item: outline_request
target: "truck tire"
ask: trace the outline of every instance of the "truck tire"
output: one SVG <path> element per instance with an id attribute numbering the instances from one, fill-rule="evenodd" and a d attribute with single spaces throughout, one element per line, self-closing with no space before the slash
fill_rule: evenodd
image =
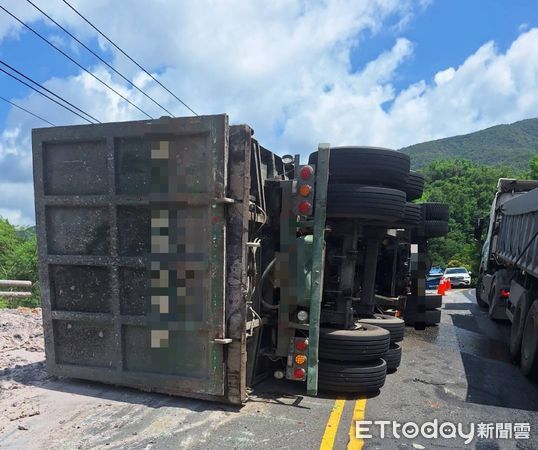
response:
<path id="1" fill-rule="evenodd" d="M 448 226 L 448 222 L 441 220 L 424 220 L 424 235 L 428 238 L 442 237 L 446 235 L 449 231 Z"/>
<path id="2" fill-rule="evenodd" d="M 420 205 L 408 202 L 407 202 L 405 206 L 404 213 L 403 217 L 396 223 L 393 225 L 389 225 L 393 228 L 409 228 L 418 226 L 421 222 L 422 218 L 422 211 Z"/>
<path id="3" fill-rule="evenodd" d="M 390 342 L 393 343 L 402 341 L 404 337 L 405 326 L 405 322 L 401 319 L 397 318 L 393 316 L 382 314 L 374 314 L 374 318 L 359 319 L 358 323 L 365 324 L 374 325 L 390 331 Z"/>
<path id="4" fill-rule="evenodd" d="M 537 380 L 538 378 L 538 300 L 535 300 L 532 304 L 527 314 L 524 327 L 521 348 L 521 367 L 523 374 L 532 379 Z"/>
<path id="5" fill-rule="evenodd" d="M 401 191 L 393 189 L 378 187 L 354 185 L 355 184 L 335 184 L 328 187 L 327 200 L 327 217 L 340 218 L 355 218 L 386 223 L 392 223 L 403 217 L 405 206 L 405 193 Z"/>
<path id="6" fill-rule="evenodd" d="M 410 170 L 406 186 L 403 190 L 406 192 L 407 200 L 410 201 L 415 200 L 421 197 L 423 193 L 424 187 L 424 176 L 421 174 L 413 170 Z"/>
<path id="7" fill-rule="evenodd" d="M 383 186 L 399 189 L 406 188 L 410 167 L 410 159 L 408 155 L 397 151 L 384 148 L 372 147 L 335 147 L 330 149 L 329 176 L 329 184 L 338 183 L 356 183 L 366 185 Z M 317 164 L 317 151 L 309 156 L 309 164 Z"/>
<path id="8" fill-rule="evenodd" d="M 356 329 L 346 330 L 341 330 L 321 327 L 320 331 L 319 344 L 319 355 L 320 359 L 343 361 L 364 361 L 377 359 L 388 351 L 390 343 L 390 332 L 382 328 L 373 325 L 365 324 L 357 324 Z"/>
<path id="9" fill-rule="evenodd" d="M 449 205 L 444 203 L 428 202 L 426 203 L 422 203 L 422 207 L 424 212 L 424 216 L 426 220 L 431 220 L 448 221 L 449 217 Z"/>
<path id="10" fill-rule="evenodd" d="M 488 315 L 491 320 L 495 321 L 494 315 L 495 311 L 495 307 L 497 303 L 497 300 L 499 292 L 498 292 L 495 279 L 494 278 L 491 285 L 491 289 L 488 296 Z"/>
<path id="11" fill-rule="evenodd" d="M 340 392 L 359 393 L 377 391 L 385 384 L 387 369 L 387 365 L 383 358 L 371 361 L 363 362 L 344 362 L 320 361 L 318 368 L 318 385 L 321 390 L 336 392 Z"/>
<path id="12" fill-rule="evenodd" d="M 381 357 L 384 359 L 387 365 L 387 372 L 392 372 L 396 370 L 399 366 L 401 362 L 402 350 L 401 344 L 397 343 L 391 343 L 390 347 L 386 354 Z"/>
<path id="13" fill-rule="evenodd" d="M 477 303 L 478 306 L 484 309 L 488 307 L 488 304 L 481 297 L 485 294 L 484 289 L 481 276 L 478 280 L 477 285 L 475 292 L 475 296 Z"/>
<path id="14" fill-rule="evenodd" d="M 510 351 L 511 357 L 515 360 L 519 359 L 521 355 L 521 346 L 527 313 L 530 307 L 531 301 L 529 297 L 529 293 L 526 291 L 520 298 L 514 312 L 510 333 Z"/>

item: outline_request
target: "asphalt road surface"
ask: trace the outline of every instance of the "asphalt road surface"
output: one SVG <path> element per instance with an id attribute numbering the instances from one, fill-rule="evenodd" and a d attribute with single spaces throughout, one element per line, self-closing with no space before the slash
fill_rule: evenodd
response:
<path id="1" fill-rule="evenodd" d="M 471 290 L 452 290 L 445 296 L 441 324 L 419 332 L 408 326 L 403 344 L 402 366 L 390 376 L 380 393 L 367 397 L 306 396 L 302 384 L 269 380 L 255 388 L 248 403 L 241 408 L 108 386 L 99 383 L 49 378 L 42 363 L 43 353 L 35 348 L 9 349 L 9 367 L 0 372 L 0 449 L 88 449 L 92 448 L 169 449 L 188 448 L 199 449 L 272 448 L 308 449 L 413 448 L 538 448 L 538 385 L 528 381 L 510 361 L 508 351 L 509 324 L 490 321 L 486 312 L 477 307 Z M 475 426 L 474 439 L 466 445 L 462 437 L 430 439 L 422 436 L 406 437 L 397 429 L 400 439 L 393 434 L 392 420 L 402 425 L 411 422 L 419 425 L 434 421 L 461 424 L 465 433 Z M 371 425 L 363 432 L 373 437 L 356 438 L 355 420 L 370 421 L 389 421 L 382 439 L 379 425 Z M 413 436 L 414 427 L 406 425 L 407 434 Z M 444 428 L 444 435 L 458 434 Z M 528 435 L 528 439 L 515 439 L 515 430 L 521 438 Z"/>

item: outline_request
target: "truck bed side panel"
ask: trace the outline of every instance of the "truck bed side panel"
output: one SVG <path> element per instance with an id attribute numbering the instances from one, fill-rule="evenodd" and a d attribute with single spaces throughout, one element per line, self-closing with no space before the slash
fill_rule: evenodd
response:
<path id="1" fill-rule="evenodd" d="M 515 264 L 521 269 L 538 278 L 538 238 L 536 234 L 538 231 L 538 189 L 534 189 L 528 193 L 518 197 L 506 203 L 503 207 L 496 252 L 497 256 L 509 264 Z"/>
<path id="2" fill-rule="evenodd" d="M 228 379 L 227 367 L 225 290 L 230 288 L 226 284 L 226 251 L 234 253 L 225 240 L 227 226 L 227 197 L 228 116 L 211 116 L 51 128 L 33 131 L 34 173 L 40 276 L 47 361 L 49 374 L 100 381 L 178 395 L 239 403 L 246 396 L 239 380 L 244 373 L 239 359 L 245 347 L 240 341 L 235 354 L 239 371 Z M 248 196 L 243 187 L 233 183 L 239 195 Z M 241 265 L 242 254 L 236 252 L 237 263 Z"/>

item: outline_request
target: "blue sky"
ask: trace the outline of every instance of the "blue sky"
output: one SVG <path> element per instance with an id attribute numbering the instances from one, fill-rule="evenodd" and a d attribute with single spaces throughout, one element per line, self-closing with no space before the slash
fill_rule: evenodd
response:
<path id="1" fill-rule="evenodd" d="M 62 78 L 79 73 L 79 68 L 31 32 L 25 29 L 19 36 L 15 36 L 5 39 L 0 46 L 0 58 L 21 72 L 40 83 L 54 77 Z M 71 40 L 52 24 L 54 26 L 48 26 L 42 21 L 30 24 L 36 31 L 49 39 L 53 38 L 53 42 L 85 66 L 93 65 L 97 62 L 94 57 L 82 48 L 74 53 L 72 49 L 78 50 L 74 45 L 67 47 Z M 27 87 L 12 79 L 3 73 L 0 73 L 0 95 L 17 103 L 15 99 L 25 97 L 31 90 Z M 6 116 L 12 106 L 0 100 L 0 123 L 5 122 Z M 49 102 L 48 108 L 61 108 Z M 97 48 L 95 38 L 91 47 Z M 0 15 L 6 15 L 2 10 Z M 41 111 L 44 115 L 46 110 Z"/>
<path id="2" fill-rule="evenodd" d="M 458 66 L 470 55 L 486 42 L 494 41 L 502 52 L 506 50 L 522 30 L 538 26 L 538 3 L 534 0 L 433 0 L 400 31 L 387 27 L 377 34 L 369 36 L 351 55 L 352 66 L 356 71 L 373 59 L 380 53 L 391 47 L 395 36 L 404 36 L 415 44 L 414 56 L 401 65 L 392 84 L 399 90 L 422 79 L 431 80 L 435 73 L 450 66 Z"/>
<path id="3" fill-rule="evenodd" d="M 366 37 L 351 53 L 352 70 L 358 70 L 382 52 L 390 49 L 396 36 L 404 36 L 415 44 L 414 56 L 399 67 L 392 84 L 397 90 L 423 79 L 431 80 L 435 73 L 447 67 L 460 65 L 467 57 L 487 41 L 493 40 L 501 50 L 505 50 L 523 30 L 538 26 L 538 6 L 535 0 L 494 0 L 480 1 L 458 0 L 434 0 L 422 9 L 402 28 L 396 26 L 398 19 L 396 13 L 379 32 L 364 31 Z M 77 74 L 79 69 L 29 31 L 24 31 L 18 36 L 5 39 L 0 46 L 0 57 L 41 83 L 52 77 L 64 77 Z M 71 52 L 76 46 L 74 42 L 67 49 L 65 44 L 72 41 L 46 19 L 31 24 L 46 37 L 60 37 L 63 42 L 62 49 L 70 51 L 72 55 L 86 66 L 95 64 L 96 60 L 83 49 L 75 53 Z M 27 96 L 29 89 L 0 73 L 0 95 L 12 99 Z M 0 101 L 0 125 L 4 122 L 7 114 L 11 107 Z M 91 47 L 98 50 L 96 39 L 91 39 Z M 50 108 L 59 108 L 53 104 Z M 0 15 L 6 14 L 0 10 Z"/>
<path id="4" fill-rule="evenodd" d="M 72 0 L 75 6 L 201 114 L 229 113 L 231 123 L 247 123 L 254 128 L 260 142 L 277 153 L 310 153 L 320 141 L 333 144 L 376 145 L 395 148 L 538 116 L 538 7 L 535 0 L 278 0 L 278 2 L 231 0 L 225 2 L 178 0 L 126 0 L 118 3 L 107 0 Z M 0 10 L 0 58 L 103 121 L 143 119 L 141 114 L 84 74 L 78 68 Z M 30 129 L 47 125 L 0 101 L 0 214 L 15 223 L 30 223 L 34 221 Z M 97 39 L 96 33 L 74 15 L 61 0 L 32 0 L 175 114 L 188 116 L 189 112 L 113 49 Z M 156 118 L 163 113 L 63 34 L 23 0 L 2 0 L 2 5 L 42 33 Z M 81 123 L 79 119 L 0 73 L 0 96 L 7 97 L 58 125 Z"/>

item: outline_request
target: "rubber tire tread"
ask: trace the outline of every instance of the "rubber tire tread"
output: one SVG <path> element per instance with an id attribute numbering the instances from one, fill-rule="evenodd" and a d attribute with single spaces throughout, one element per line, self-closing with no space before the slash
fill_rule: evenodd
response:
<path id="1" fill-rule="evenodd" d="M 322 327 L 320 330 L 319 345 L 319 358 L 324 359 L 342 361 L 364 361 L 377 359 L 388 350 L 390 343 L 390 332 L 382 328 L 367 324 L 360 324 L 359 328 L 351 330 L 340 330 Z"/>
<path id="2" fill-rule="evenodd" d="M 410 168 L 410 157 L 398 151 L 379 147 L 334 147 L 330 149 L 329 172 L 329 184 L 340 183 L 357 183 L 367 185 L 382 186 L 400 189 L 404 189 L 407 185 Z M 309 164 L 317 164 L 317 151 L 309 156 Z"/>
<path id="3" fill-rule="evenodd" d="M 521 349 L 521 368 L 524 375 L 534 380 L 538 380 L 538 300 L 535 300 L 530 307 L 526 318 Z M 525 337 L 532 336 L 528 342 Z M 534 350 L 532 353 L 532 348 L 534 345 Z"/>
<path id="4" fill-rule="evenodd" d="M 318 385 L 320 389 L 338 392 L 354 392 L 359 393 L 364 392 L 377 391 L 384 385 L 386 376 L 387 368 L 386 362 L 382 359 L 375 360 L 361 363 L 357 362 L 337 363 L 320 360 L 318 368 Z"/>
<path id="5" fill-rule="evenodd" d="M 448 222 L 440 220 L 424 220 L 424 235 L 428 238 L 442 237 L 447 235 L 449 231 Z"/>
<path id="6" fill-rule="evenodd" d="M 391 371 L 396 370 L 399 366 L 401 362 L 402 352 L 402 348 L 401 344 L 397 343 L 391 343 L 390 347 L 386 354 L 381 358 L 386 361 L 387 365 L 387 371 Z"/>
<path id="7" fill-rule="evenodd" d="M 374 318 L 361 319 L 357 322 L 364 324 L 368 324 L 377 326 L 385 329 L 390 332 L 390 339 L 391 343 L 399 342 L 403 340 L 404 336 L 405 328 L 405 322 L 401 319 L 397 318 L 393 316 L 382 314 L 374 314 Z"/>
<path id="8" fill-rule="evenodd" d="M 410 170 L 408 178 L 406 187 L 403 189 L 406 194 L 408 202 L 409 201 L 415 200 L 421 197 L 423 193 L 425 180 L 423 175 L 413 170 Z"/>
<path id="9" fill-rule="evenodd" d="M 449 221 L 449 205 L 445 203 L 429 202 L 427 203 L 421 203 L 424 212 L 424 216 L 426 220 L 432 220 Z"/>
<path id="10" fill-rule="evenodd" d="M 363 186 L 352 184 L 336 184 L 334 185 L 329 185 L 327 195 L 327 217 L 340 218 L 353 218 L 390 223 L 398 221 L 404 216 L 406 201 L 404 192 L 399 190 L 372 186 Z"/>

